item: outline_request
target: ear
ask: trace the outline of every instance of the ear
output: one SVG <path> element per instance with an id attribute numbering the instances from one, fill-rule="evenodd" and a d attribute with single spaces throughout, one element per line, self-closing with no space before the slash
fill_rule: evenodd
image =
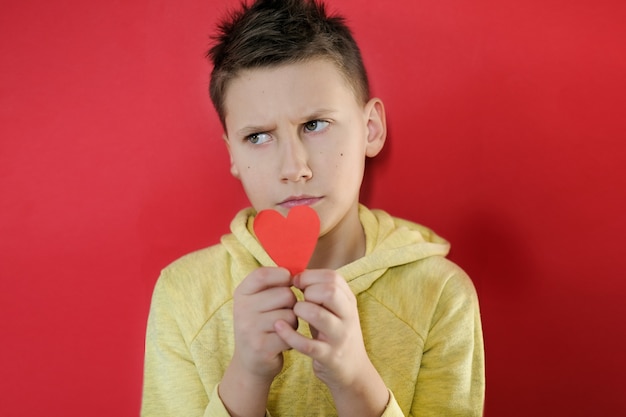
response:
<path id="1" fill-rule="evenodd" d="M 364 106 L 364 114 L 367 124 L 367 133 L 366 156 L 369 157 L 374 157 L 381 151 L 385 143 L 387 130 L 386 125 L 385 111 L 383 103 L 379 98 L 373 98 Z"/>
<path id="2" fill-rule="evenodd" d="M 235 178 L 240 179 L 240 175 L 239 171 L 234 162 L 234 161 L 231 148 L 229 139 L 226 133 L 224 133 L 222 137 L 226 145 L 229 154 L 230 162 L 230 171 L 231 173 Z"/>

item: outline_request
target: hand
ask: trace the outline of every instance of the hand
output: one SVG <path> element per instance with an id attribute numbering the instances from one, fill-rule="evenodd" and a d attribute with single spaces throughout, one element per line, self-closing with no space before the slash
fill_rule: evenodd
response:
<path id="1" fill-rule="evenodd" d="M 276 375 L 281 371 L 283 364 L 282 352 L 291 348 L 275 331 L 274 323 L 279 320 L 293 331 L 297 328 L 297 319 L 292 309 L 297 301 L 290 287 L 292 278 L 286 269 L 265 267 L 256 270 L 243 280 L 234 293 L 234 326 L 235 350 L 231 364 L 246 375 L 271 382 Z"/>
<path id="2" fill-rule="evenodd" d="M 316 376 L 332 389 L 349 386 L 363 375 L 364 364 L 370 363 L 365 348 L 359 320 L 356 298 L 343 277 L 331 270 L 307 270 L 294 277 L 294 286 L 302 290 L 304 295 L 304 301 L 297 302 L 293 308 L 294 314 L 309 323 L 313 338 L 309 339 L 296 332 L 291 324 L 285 321 L 276 323 L 276 331 L 286 344 L 313 359 L 313 368 Z"/>
<path id="3" fill-rule="evenodd" d="M 331 270 L 307 270 L 294 277 L 294 286 L 302 290 L 304 295 L 304 301 L 297 302 L 293 308 L 295 315 L 308 322 L 311 328 L 312 340 L 296 332 L 289 322 L 280 320 L 275 323 L 276 332 L 289 346 L 313 359 L 314 374 L 329 387 L 339 416 L 382 416 L 390 397 L 388 389 L 367 355 L 360 325 L 356 298 L 343 277 Z"/>
<path id="4" fill-rule="evenodd" d="M 296 332 L 288 321 L 278 320 L 275 324 L 276 332 L 289 346 L 313 359 L 313 370 L 318 378 L 329 387 L 339 416 L 382 416 L 389 399 L 389 391 L 367 354 L 363 340 L 356 299 L 345 279 L 333 270 L 307 270 L 295 276 L 293 284 L 304 293 L 304 301 L 297 302 L 293 308 L 295 315 L 308 322 L 311 329 L 312 340 Z"/>
<path id="5" fill-rule="evenodd" d="M 290 348 L 274 331 L 274 322 L 279 321 L 293 331 L 297 328 L 297 319 L 292 309 L 297 301 L 291 289 L 291 276 L 285 268 L 268 267 L 255 270 L 243 280 L 234 293 L 234 331 L 235 345 L 233 357 L 223 377 L 218 390 L 221 400 L 231 416 L 264 416 L 271 384 L 275 376 L 281 371 L 283 364 L 282 352 Z"/>

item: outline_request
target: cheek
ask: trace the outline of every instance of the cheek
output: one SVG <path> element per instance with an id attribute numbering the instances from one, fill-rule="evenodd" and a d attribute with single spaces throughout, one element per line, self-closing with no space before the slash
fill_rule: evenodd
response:
<path id="1" fill-rule="evenodd" d="M 240 174 L 241 178 L 249 177 L 254 170 L 255 170 L 255 166 L 254 161 L 251 156 L 247 155 L 247 153 L 240 153 L 230 154 L 236 167 Z"/>
<path id="2" fill-rule="evenodd" d="M 332 160 L 335 166 L 338 171 L 351 171 L 355 172 L 359 171 L 364 164 L 365 158 L 363 154 L 353 149 L 345 149 L 347 150 L 340 151 L 335 154 Z"/>
<path id="3" fill-rule="evenodd" d="M 249 187 L 258 182 L 258 179 L 262 177 L 262 176 L 255 172 L 255 168 L 250 165 L 245 165 L 239 168 L 240 178 L 241 182 L 243 183 L 245 187 Z"/>

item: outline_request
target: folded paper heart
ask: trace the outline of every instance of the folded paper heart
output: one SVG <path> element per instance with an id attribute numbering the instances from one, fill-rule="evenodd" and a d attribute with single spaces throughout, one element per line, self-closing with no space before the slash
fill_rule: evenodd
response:
<path id="1" fill-rule="evenodd" d="M 276 210 L 264 210 L 259 212 L 254 219 L 253 229 L 259 241 L 274 262 L 279 266 L 288 269 L 293 276 L 303 271 L 307 266 L 315 248 L 320 230 L 320 220 L 315 210 L 308 206 L 296 206 L 289 210 L 286 218 Z"/>

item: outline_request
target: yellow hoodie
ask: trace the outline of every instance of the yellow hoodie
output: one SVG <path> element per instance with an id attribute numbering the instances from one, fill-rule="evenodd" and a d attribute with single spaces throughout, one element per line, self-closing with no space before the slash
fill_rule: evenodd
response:
<path id="1" fill-rule="evenodd" d="M 444 258 L 449 249 L 449 244 L 425 227 L 360 206 L 359 215 L 366 234 L 366 255 L 338 270 L 356 295 L 364 340 L 370 358 L 392 394 L 383 417 L 410 416 L 481 416 L 484 398 L 484 353 L 478 301 L 472 282 L 460 268 Z M 234 290 L 249 273 L 260 266 L 275 265 L 251 232 L 255 211 L 248 209 L 240 212 L 231 223 L 231 233 L 223 237 L 220 244 L 185 256 L 164 269 L 155 287 L 147 328 L 142 416 L 218 417 L 229 416 L 217 393 L 217 387 L 230 361 L 234 348 L 232 306 Z M 286 351 L 284 355 L 284 367 L 273 383 L 268 401 L 267 415 L 272 417 L 329 416 L 336 415 L 331 395 L 326 386 L 314 376 L 309 358 L 295 351 Z"/>

